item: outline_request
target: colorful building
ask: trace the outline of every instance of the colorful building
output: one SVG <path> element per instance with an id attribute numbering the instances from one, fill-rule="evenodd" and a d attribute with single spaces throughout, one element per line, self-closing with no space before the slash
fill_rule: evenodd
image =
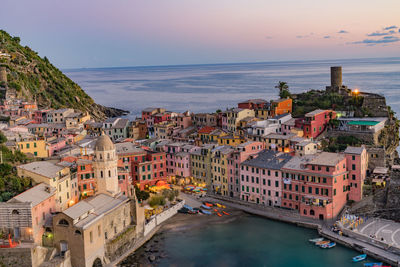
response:
<path id="1" fill-rule="evenodd" d="M 240 170 L 240 198 L 245 201 L 270 206 L 281 206 L 282 186 L 282 173 L 281 169 L 292 157 L 288 154 L 280 152 L 268 150 L 263 150 L 257 154 L 242 163 Z"/>
<path id="2" fill-rule="evenodd" d="M 208 188 L 211 188 L 211 159 L 212 151 L 216 145 L 214 144 L 206 144 L 197 149 L 190 152 L 190 157 L 192 176 L 198 183 L 206 184 Z"/>
<path id="3" fill-rule="evenodd" d="M 300 119 L 296 120 L 296 124 L 295 124 L 297 128 L 301 128 L 303 130 L 305 139 L 306 138 L 310 138 L 314 139 L 320 135 L 325 130 L 329 123 L 331 119 L 335 119 L 336 118 L 336 114 L 334 111 L 330 110 L 322 110 L 318 109 L 313 111 L 306 114 L 305 113 L 305 118 Z"/>
<path id="4" fill-rule="evenodd" d="M 235 147 L 234 152 L 230 156 L 228 160 L 228 184 L 229 196 L 231 197 L 240 198 L 240 167 L 243 161 L 247 160 L 251 156 L 259 152 L 264 149 L 264 144 L 261 142 L 255 142 L 249 141 L 239 145 Z"/>
<path id="5" fill-rule="evenodd" d="M 211 172 L 212 190 L 216 193 L 224 196 L 228 196 L 228 159 L 234 151 L 233 147 L 229 146 L 219 146 L 212 149 L 211 154 Z"/>
<path id="6" fill-rule="evenodd" d="M 301 216 L 324 220 L 335 218 L 341 211 L 345 205 L 348 199 L 348 192 L 350 191 L 347 161 L 345 155 L 336 153 L 320 152 L 320 153 L 299 157 L 295 156 L 287 163 L 282 168 L 283 175 L 282 184 L 282 207 L 297 210 L 299 211 Z"/>
<path id="7" fill-rule="evenodd" d="M 349 174 L 348 173 L 349 179 L 350 188 L 349 195 L 349 199 L 354 201 L 358 201 L 362 200 L 363 196 L 363 188 L 366 175 L 368 167 L 368 158 L 367 151 L 364 146 L 360 147 L 352 147 L 348 146 L 344 152 L 346 157 Z"/>
<path id="8" fill-rule="evenodd" d="M 29 139 L 29 140 L 20 141 L 16 143 L 19 150 L 20 151 L 25 154 L 30 154 L 36 157 L 44 158 L 49 156 L 46 141 L 44 140 Z"/>

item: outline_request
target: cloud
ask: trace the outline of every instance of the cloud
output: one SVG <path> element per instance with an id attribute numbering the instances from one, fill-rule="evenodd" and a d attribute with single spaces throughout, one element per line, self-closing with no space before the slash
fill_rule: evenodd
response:
<path id="1" fill-rule="evenodd" d="M 398 27 L 394 25 L 386 27 L 383 29 L 386 30 L 397 29 Z"/>
<path id="2" fill-rule="evenodd" d="M 349 33 L 349 32 L 345 30 L 341 30 L 338 32 L 337 33 L 341 34 L 345 34 Z"/>
<path id="3" fill-rule="evenodd" d="M 361 41 L 352 42 L 351 44 L 364 44 L 369 45 L 384 44 L 398 42 L 400 41 L 400 38 L 395 36 L 384 36 L 383 38 L 377 39 L 365 39 Z"/>
<path id="4" fill-rule="evenodd" d="M 298 35 L 295 37 L 299 39 L 307 37 L 307 36 Z"/>
<path id="5" fill-rule="evenodd" d="M 392 34 L 388 32 L 375 32 L 373 33 L 368 34 L 366 35 L 371 37 L 375 36 L 386 36 Z"/>
<path id="6" fill-rule="evenodd" d="M 322 38 L 327 39 L 331 38 L 331 36 L 325 36 Z"/>
<path id="7" fill-rule="evenodd" d="M 274 37 L 270 36 L 265 36 L 266 39 L 272 39 Z"/>

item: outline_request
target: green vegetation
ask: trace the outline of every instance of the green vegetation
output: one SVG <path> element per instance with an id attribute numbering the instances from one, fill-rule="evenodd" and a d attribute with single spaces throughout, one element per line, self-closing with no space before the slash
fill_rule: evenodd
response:
<path id="1" fill-rule="evenodd" d="M 152 207 L 160 206 L 164 206 L 166 203 L 165 197 L 162 195 L 157 195 L 153 196 L 149 199 L 148 204 Z"/>
<path id="2" fill-rule="evenodd" d="M 3 163 L 0 163 L 0 202 L 7 201 L 16 195 L 24 191 L 33 185 L 31 179 L 18 177 L 15 169 L 12 164 L 21 163 L 26 163 L 27 159 L 26 155 L 18 151 L 14 152 L 10 151 L 4 144 L 7 140 L 5 136 L 0 132 L 0 149 Z"/>
<path id="3" fill-rule="evenodd" d="M 162 196 L 163 194 L 164 198 L 167 198 L 170 202 L 172 201 L 179 195 L 179 191 L 175 189 L 171 189 L 173 190 L 163 190 L 162 192 Z"/>
<path id="4" fill-rule="evenodd" d="M 136 196 L 137 198 L 140 202 L 148 199 L 150 195 L 149 192 L 141 190 L 140 189 L 136 184 L 135 186 L 135 190 Z"/>
<path id="5" fill-rule="evenodd" d="M 332 138 L 322 140 L 321 145 L 323 150 L 327 152 L 340 152 L 344 151 L 347 147 L 348 146 L 360 146 L 365 143 L 361 140 L 353 136 L 340 136 L 338 137 L 330 137 Z"/>
<path id="6" fill-rule="evenodd" d="M 367 115 L 371 115 L 368 110 L 362 109 L 363 100 L 363 96 L 351 96 L 353 97 L 346 96 L 336 93 L 324 91 L 311 90 L 304 93 L 298 94 L 294 97 L 293 112 L 293 117 L 300 117 L 307 113 L 312 111 L 316 109 L 330 109 L 342 111 L 354 111 L 357 116 L 363 117 Z"/>
<path id="7" fill-rule="evenodd" d="M 66 76 L 62 72 L 49 62 L 46 57 L 42 58 L 34 51 L 27 46 L 21 46 L 19 37 L 12 37 L 6 32 L 0 29 L 0 50 L 11 55 L 11 59 L 3 60 L 2 65 L 6 66 L 8 74 L 7 76 L 9 88 L 14 89 L 17 93 L 18 97 L 24 98 L 31 101 L 37 99 L 39 105 L 44 107 L 59 108 L 67 107 L 77 109 L 83 111 L 87 111 L 96 118 L 101 119 L 105 118 L 104 107 L 95 104 L 92 98 L 85 93 L 79 86 Z"/>

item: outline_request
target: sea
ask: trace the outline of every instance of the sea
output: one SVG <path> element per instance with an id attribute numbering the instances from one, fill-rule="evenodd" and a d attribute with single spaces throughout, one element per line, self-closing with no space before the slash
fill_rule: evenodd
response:
<path id="1" fill-rule="evenodd" d="M 386 58 L 273 62 L 253 63 L 131 67 L 79 69 L 68 69 L 63 72 L 81 86 L 97 103 L 130 111 L 129 118 L 140 116 L 141 110 L 147 107 L 162 107 L 172 111 L 212 112 L 236 106 L 238 102 L 253 98 L 278 99 L 278 92 L 275 86 L 279 81 L 288 82 L 290 92 L 297 93 L 313 89 L 323 90 L 330 82 L 330 66 L 343 66 L 343 83 L 352 89 L 382 94 L 395 112 L 400 113 L 400 58 Z M 316 231 L 252 216 L 246 216 L 230 223 L 210 226 L 182 233 L 177 232 L 167 233 L 165 241 L 168 257 L 159 261 L 158 266 L 306 266 L 310 267 L 325 266 L 363 266 L 363 263 L 352 263 L 351 259 L 357 252 L 339 245 L 332 249 L 323 250 L 310 244 L 307 240 L 316 237 Z"/>
<path id="2" fill-rule="evenodd" d="M 330 66 L 343 66 L 343 84 L 353 89 L 357 88 L 362 91 L 378 93 L 386 96 L 387 102 L 398 114 L 400 110 L 400 57 L 395 58 L 349 59 L 337 60 L 297 61 L 252 63 L 167 66 L 127 67 L 111 68 L 71 69 L 63 70 L 65 74 L 82 87 L 97 103 L 130 111 L 129 117 L 134 118 L 141 115 L 141 110 L 147 107 L 163 107 L 171 111 L 183 112 L 187 110 L 194 112 L 212 112 L 236 106 L 238 102 L 253 98 L 278 99 L 278 91 L 275 87 L 279 81 L 288 82 L 290 92 L 297 93 L 313 89 L 324 90 L 326 86 L 330 85 Z"/>

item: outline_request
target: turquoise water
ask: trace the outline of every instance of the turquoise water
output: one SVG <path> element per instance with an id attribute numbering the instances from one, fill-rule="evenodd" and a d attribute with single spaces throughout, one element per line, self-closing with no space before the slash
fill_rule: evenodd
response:
<path id="1" fill-rule="evenodd" d="M 159 266 L 274 266 L 284 267 L 288 266 L 305 267 L 338 266 L 344 267 L 349 266 L 363 266 L 363 263 L 352 263 L 351 258 L 360 253 L 339 245 L 331 249 L 322 249 L 308 242 L 309 239 L 317 237 L 316 231 L 252 216 L 244 216 L 233 222 L 225 224 L 215 224 L 191 231 L 165 233 L 164 246 L 169 258 L 161 259 Z"/>

